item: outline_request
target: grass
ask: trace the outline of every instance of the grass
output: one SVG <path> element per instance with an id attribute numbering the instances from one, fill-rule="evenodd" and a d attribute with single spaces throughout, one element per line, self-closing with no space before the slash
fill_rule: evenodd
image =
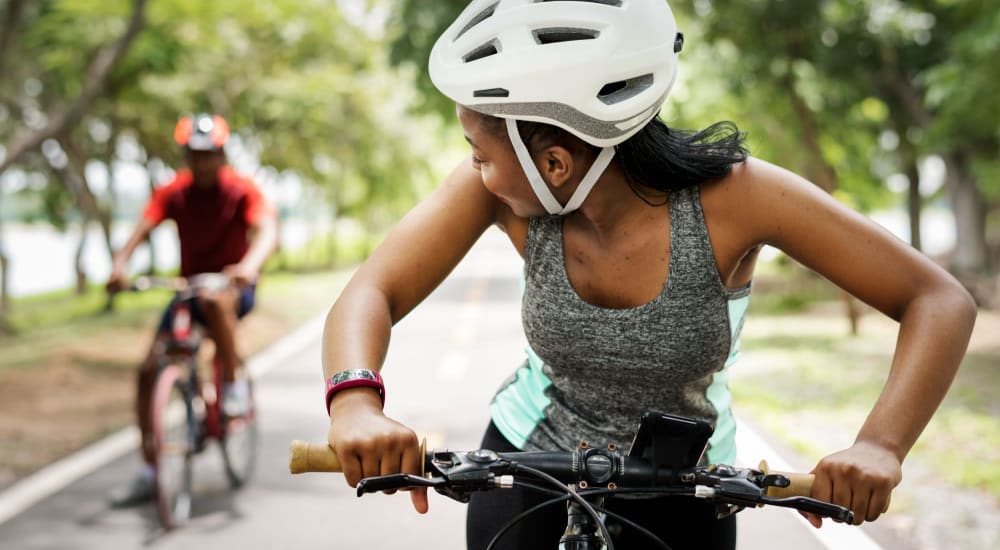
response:
<path id="1" fill-rule="evenodd" d="M 142 341 L 147 339 L 170 297 L 169 292 L 156 290 L 140 293 L 126 293 L 115 297 L 115 311 L 105 312 L 106 295 L 101 286 L 93 285 L 81 297 L 70 291 L 52 292 L 15 300 L 9 320 L 13 333 L 0 337 L 4 350 L 0 357 L 0 369 L 25 368 L 38 364 L 54 351 L 65 348 L 69 343 L 113 339 L 133 330 L 140 333 Z M 322 308 L 332 304 L 344 282 L 344 275 L 328 271 L 317 271 L 308 273 L 269 273 L 264 276 L 258 289 L 257 300 L 260 308 L 266 308 L 270 314 L 288 325 L 301 323 L 319 313 Z"/>

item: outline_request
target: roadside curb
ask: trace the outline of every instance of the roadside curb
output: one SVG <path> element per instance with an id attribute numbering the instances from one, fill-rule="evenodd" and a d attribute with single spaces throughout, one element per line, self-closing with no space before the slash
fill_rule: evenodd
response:
<path id="1" fill-rule="evenodd" d="M 122 429 L 70 455 L 42 468 L 33 474 L 15 483 L 0 493 L 0 526 L 38 502 L 57 492 L 114 460 L 138 448 L 140 435 L 135 425 Z M 247 360 L 246 364 L 252 376 L 257 379 L 280 364 L 286 358 L 320 337 L 326 314 L 325 312 L 302 325 L 286 336 L 273 343 Z"/>

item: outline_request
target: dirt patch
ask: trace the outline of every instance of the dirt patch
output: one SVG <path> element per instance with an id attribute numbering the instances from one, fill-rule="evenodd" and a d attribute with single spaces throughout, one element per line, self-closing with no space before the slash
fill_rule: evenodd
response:
<path id="1" fill-rule="evenodd" d="M 4 443 L 0 448 L 0 487 L 5 485 L 77 449 L 99 437 L 131 421 L 132 399 L 135 378 L 129 370 L 117 368 L 97 368 L 79 363 L 70 356 L 63 355 L 39 368 L 0 372 L 0 401 L 3 405 L 4 413 L 0 418 L 0 438 Z"/>

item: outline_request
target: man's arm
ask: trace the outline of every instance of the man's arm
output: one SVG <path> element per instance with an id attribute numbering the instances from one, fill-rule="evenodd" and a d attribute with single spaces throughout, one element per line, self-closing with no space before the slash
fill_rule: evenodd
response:
<path id="1" fill-rule="evenodd" d="M 252 237 L 250 247 L 239 263 L 229 267 L 225 270 L 237 285 L 244 286 L 255 282 L 265 261 L 277 248 L 277 223 L 274 215 L 263 215 L 251 229 Z"/>
<path id="2" fill-rule="evenodd" d="M 145 241 L 152 230 L 157 224 L 145 216 L 141 216 L 138 222 L 125 246 L 118 250 L 114 255 L 112 262 L 112 269 L 108 284 L 108 288 L 114 290 L 120 289 L 124 287 L 129 260 L 139 244 Z"/>

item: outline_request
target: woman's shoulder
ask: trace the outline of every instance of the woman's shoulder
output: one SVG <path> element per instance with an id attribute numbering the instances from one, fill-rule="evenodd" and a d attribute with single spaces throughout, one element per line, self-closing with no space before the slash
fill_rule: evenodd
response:
<path id="1" fill-rule="evenodd" d="M 780 208 L 817 194 L 823 194 L 821 190 L 804 178 L 786 169 L 762 159 L 748 156 L 744 161 L 734 164 L 728 175 L 715 181 L 703 183 L 700 190 L 704 207 L 714 210 L 747 216 L 758 214 L 767 215 L 767 211 L 776 208 Z"/>
<path id="2" fill-rule="evenodd" d="M 710 232 L 720 235 L 729 235 L 740 247 L 749 248 L 770 240 L 782 226 L 795 219 L 799 219 L 808 212 L 830 209 L 835 201 L 817 186 L 795 173 L 762 159 L 749 156 L 745 161 L 735 164 L 728 175 L 718 180 L 704 183 L 700 186 L 701 203 Z"/>

